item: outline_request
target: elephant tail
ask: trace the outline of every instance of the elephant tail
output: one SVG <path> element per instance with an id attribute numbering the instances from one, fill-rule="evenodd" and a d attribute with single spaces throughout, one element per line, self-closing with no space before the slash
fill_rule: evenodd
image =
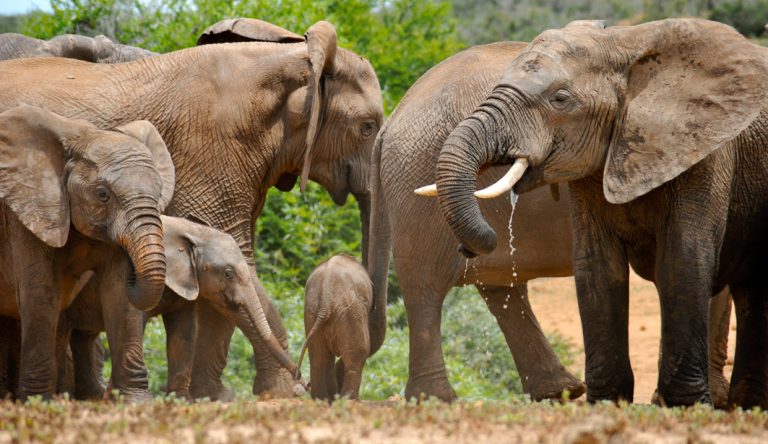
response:
<path id="1" fill-rule="evenodd" d="M 329 313 L 325 310 L 321 310 L 315 322 L 307 335 L 302 347 L 299 359 L 297 365 L 296 375 L 294 375 L 297 380 L 299 379 L 300 371 L 303 359 L 306 351 L 308 347 L 308 344 L 312 336 L 314 336 L 323 324 L 327 321 L 329 317 Z"/>

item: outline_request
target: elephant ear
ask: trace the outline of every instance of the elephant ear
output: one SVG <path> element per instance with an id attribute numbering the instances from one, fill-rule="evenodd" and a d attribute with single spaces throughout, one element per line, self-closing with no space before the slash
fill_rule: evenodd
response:
<path id="1" fill-rule="evenodd" d="M 84 136 L 87 131 L 96 128 L 85 121 L 68 119 L 40 108 L 25 105 L 0 113 L 0 200 L 7 205 L 23 225 L 49 246 L 57 248 L 62 247 L 66 242 L 70 228 L 70 216 L 65 184 L 65 169 L 67 154 L 65 144 Z"/>
<path id="2" fill-rule="evenodd" d="M 161 216 L 163 223 L 163 239 L 166 258 L 166 286 L 182 298 L 192 301 L 197 299 L 199 295 L 199 287 L 196 252 L 197 244 L 183 229 L 183 224 L 174 223 L 172 218 Z"/>
<path id="3" fill-rule="evenodd" d="M 334 64 L 337 48 L 337 37 L 335 28 L 330 22 L 320 21 L 309 28 L 305 35 L 311 67 L 306 98 L 307 102 L 306 106 L 310 111 L 309 125 L 307 130 L 306 145 L 301 176 L 300 189 L 303 193 L 306 186 L 310 168 L 312 151 L 321 121 L 321 98 L 322 94 L 321 85 L 321 79 L 323 75 L 332 73 L 334 69 Z"/>
<path id="4" fill-rule="evenodd" d="M 609 150 L 604 173 L 604 195 L 610 203 L 626 203 L 673 179 L 717 149 L 729 143 L 750 125 L 764 107 L 767 73 L 763 58 L 757 48 L 728 26 L 700 20 L 667 20 L 616 30 L 618 41 L 629 47 L 641 47 L 627 70 L 627 85 Z"/>
<path id="5" fill-rule="evenodd" d="M 172 199 L 175 185 L 175 169 L 169 152 L 161 136 L 153 124 L 145 120 L 139 120 L 116 128 L 114 129 L 135 138 L 148 147 L 153 157 L 154 164 L 161 177 L 163 186 L 161 196 L 158 203 L 160 212 L 163 212 Z"/>
<path id="6" fill-rule="evenodd" d="M 261 20 L 249 18 L 238 18 L 218 22 L 204 30 L 197 42 L 198 46 L 207 44 L 250 41 L 284 43 L 293 43 L 302 42 L 305 40 L 301 36 L 286 30 L 278 26 Z"/>

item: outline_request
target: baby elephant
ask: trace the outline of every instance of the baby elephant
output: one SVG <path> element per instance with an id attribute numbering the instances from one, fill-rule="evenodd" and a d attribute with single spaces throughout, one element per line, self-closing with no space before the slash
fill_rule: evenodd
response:
<path id="1" fill-rule="evenodd" d="M 312 398 L 332 400 L 337 394 L 352 399 L 358 399 L 363 367 L 370 351 L 370 344 L 368 326 L 368 317 L 372 307 L 372 284 L 364 267 L 353 257 L 346 255 L 337 255 L 320 264 L 308 279 L 306 285 L 304 319 L 307 336 L 299 361 L 299 368 L 305 351 L 309 347 L 310 371 L 310 389 Z M 335 357 L 341 357 L 340 372 L 335 371 Z"/>
<path id="2" fill-rule="evenodd" d="M 251 275 L 251 271 L 236 242 L 230 235 L 210 227 L 180 218 L 161 216 L 167 265 L 166 288 L 158 305 L 145 314 L 151 316 L 162 315 L 167 335 L 168 381 L 167 390 L 189 399 L 192 367 L 197 336 L 209 334 L 197 322 L 196 311 L 211 308 L 228 318 L 241 330 L 257 351 L 259 341 L 290 373 L 297 373 L 298 369 L 276 338 L 268 324 Z M 68 370 L 64 354 L 68 342 L 71 347 L 74 359 L 74 393 L 76 398 L 100 398 L 104 391 L 95 344 L 99 332 L 107 330 L 111 350 L 124 343 L 142 343 L 142 316 L 120 321 L 124 328 L 117 328 L 109 323 L 104 313 L 114 310 L 117 303 L 111 295 L 95 291 L 95 286 L 88 284 L 64 313 L 61 323 L 59 342 L 59 361 L 60 371 Z M 123 393 L 146 392 L 146 369 L 137 378 L 118 381 L 113 380 L 114 387 Z M 60 386 L 60 391 L 72 392 L 72 387 Z M 197 301 L 205 301 L 209 307 L 198 306 Z M 121 311 L 128 318 L 128 307 L 124 307 Z M 298 382 L 293 391 L 303 390 Z M 136 368 L 145 368 L 143 361 Z"/>

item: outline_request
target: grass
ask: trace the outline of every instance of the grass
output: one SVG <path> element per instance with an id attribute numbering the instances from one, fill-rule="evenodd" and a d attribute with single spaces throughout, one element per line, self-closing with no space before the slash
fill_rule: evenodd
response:
<path id="1" fill-rule="evenodd" d="M 351 402 L 342 400 L 331 405 L 305 400 L 259 402 L 242 400 L 231 404 L 209 403 L 188 404 L 179 400 L 157 398 L 154 402 L 138 405 L 72 402 L 66 399 L 48 402 L 33 399 L 26 404 L 0 402 L 0 442 L 120 442 L 151 438 L 156 441 L 188 442 L 266 440 L 272 442 L 346 442 L 399 440 L 437 442 L 449 439 L 458 442 L 492 439 L 508 441 L 557 441 L 576 442 L 589 436 L 625 442 L 641 438 L 649 441 L 680 438 L 691 442 L 713 440 L 729 436 L 738 441 L 768 439 L 768 413 L 757 410 L 718 411 L 702 405 L 689 408 L 661 408 L 656 406 L 570 403 L 533 403 L 520 399 L 505 401 L 465 401 L 451 404 L 429 401 L 419 404 L 402 402 Z"/>

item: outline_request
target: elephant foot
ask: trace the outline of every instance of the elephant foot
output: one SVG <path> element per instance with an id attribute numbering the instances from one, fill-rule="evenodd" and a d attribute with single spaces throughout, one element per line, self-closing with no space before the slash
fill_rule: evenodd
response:
<path id="1" fill-rule="evenodd" d="M 413 399 L 420 400 L 433 397 L 445 402 L 452 402 L 459 399 L 447 379 L 440 379 L 427 382 L 421 382 L 409 379 L 405 391 L 405 396 L 407 400 Z"/>
<path id="2" fill-rule="evenodd" d="M 120 401 L 131 404 L 137 404 L 150 402 L 153 400 L 153 396 L 151 394 L 148 390 L 138 390 L 134 391 L 120 391 L 117 398 L 110 393 L 107 399 L 114 401 Z"/>
<path id="3" fill-rule="evenodd" d="M 705 404 L 712 405 L 712 399 L 707 386 L 704 390 L 698 390 L 687 393 L 664 393 L 657 389 L 652 398 L 652 403 L 665 407 L 690 406 L 697 404 Z"/>
<path id="4" fill-rule="evenodd" d="M 189 392 L 192 399 L 199 400 L 206 398 L 211 401 L 230 402 L 235 399 L 235 394 L 233 390 L 225 386 L 219 381 L 214 383 L 212 382 L 205 384 L 193 384 L 190 388 Z"/>
<path id="5" fill-rule="evenodd" d="M 743 379 L 738 383 L 733 384 L 727 405 L 728 408 L 740 407 L 745 410 L 755 407 L 759 407 L 762 409 L 768 409 L 768 388 L 763 384 L 750 384 Z"/>
<path id="6" fill-rule="evenodd" d="M 709 381 L 709 385 L 712 401 L 715 408 L 724 409 L 728 406 L 729 384 L 723 374 L 710 371 Z"/>
<path id="7" fill-rule="evenodd" d="M 253 394 L 265 399 L 282 399 L 291 398 L 302 395 L 306 391 L 299 388 L 301 385 L 300 381 L 296 381 L 293 376 L 286 369 L 280 368 L 279 370 L 272 372 L 258 371 L 253 384 Z"/>
<path id="8" fill-rule="evenodd" d="M 85 388 L 77 387 L 74 393 L 75 399 L 80 400 L 100 400 L 104 399 L 106 389 L 102 386 L 98 387 L 83 387 Z"/>
<path id="9" fill-rule="evenodd" d="M 565 400 L 567 392 L 567 400 L 574 400 L 582 396 L 586 391 L 586 384 L 565 370 L 560 377 L 549 379 L 541 379 L 542 383 L 538 384 L 529 384 L 523 383 L 525 391 L 534 401 L 551 400 Z"/>

